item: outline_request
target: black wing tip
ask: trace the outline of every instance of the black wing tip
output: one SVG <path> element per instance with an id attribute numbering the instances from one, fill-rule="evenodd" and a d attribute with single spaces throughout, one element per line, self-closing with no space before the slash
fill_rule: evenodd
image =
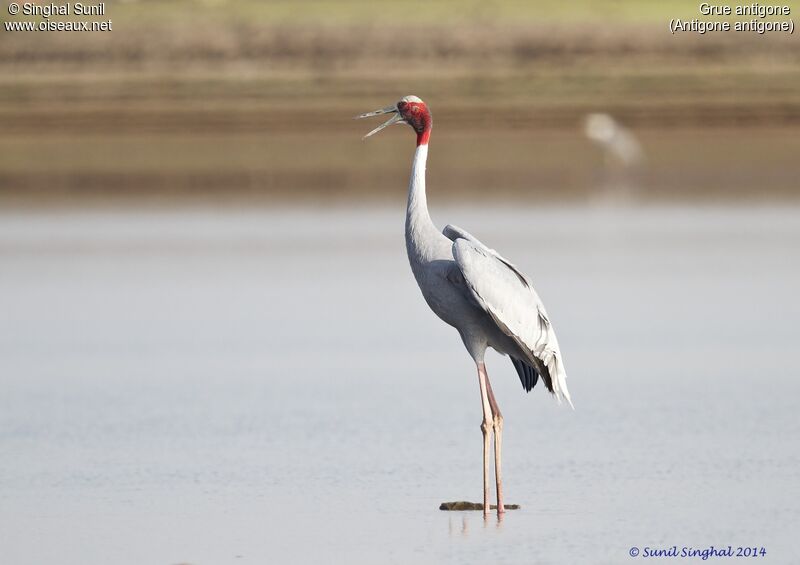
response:
<path id="1" fill-rule="evenodd" d="M 544 363 L 540 363 L 542 368 L 535 367 L 522 360 L 518 359 L 514 357 L 510 357 L 513 364 L 518 374 L 523 387 L 528 394 L 533 389 L 537 383 L 541 376 L 547 391 L 554 394 L 552 379 L 548 369 Z"/>
<path id="2" fill-rule="evenodd" d="M 518 374 L 523 387 L 528 393 L 534 388 L 538 380 L 539 375 L 535 368 L 523 361 L 514 357 L 510 358 Z"/>
<path id="3" fill-rule="evenodd" d="M 546 366 L 542 362 L 542 379 L 549 393 L 556 394 L 553 386 L 553 382 L 549 371 Z"/>

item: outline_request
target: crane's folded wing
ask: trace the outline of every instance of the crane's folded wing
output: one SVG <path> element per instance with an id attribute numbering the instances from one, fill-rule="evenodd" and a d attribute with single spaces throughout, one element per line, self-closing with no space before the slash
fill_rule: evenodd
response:
<path id="1" fill-rule="evenodd" d="M 466 232 L 452 226 L 447 226 L 443 233 L 454 241 L 452 249 L 455 262 L 462 274 L 469 290 L 475 299 L 505 334 L 512 338 L 529 357 L 528 361 L 536 367 L 546 366 L 552 381 L 552 391 L 559 400 L 564 400 L 572 406 L 566 383 L 566 375 L 555 333 L 542 303 L 532 286 L 530 279 L 511 263 Z"/>
<path id="2" fill-rule="evenodd" d="M 534 288 L 532 282 L 522 271 L 509 261 L 503 257 L 495 250 L 489 248 L 479 240 L 468 232 L 452 224 L 447 224 L 443 230 L 443 235 L 454 242 L 458 239 L 463 239 L 471 243 L 477 248 L 493 256 L 513 271 L 523 284 L 530 288 Z"/>

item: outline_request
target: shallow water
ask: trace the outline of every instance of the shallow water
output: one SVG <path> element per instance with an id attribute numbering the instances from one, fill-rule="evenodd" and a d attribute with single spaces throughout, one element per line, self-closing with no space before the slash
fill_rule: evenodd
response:
<path id="1" fill-rule="evenodd" d="M 505 418 L 504 472 L 507 501 L 523 505 L 500 522 L 472 513 L 440 512 L 442 500 L 481 500 L 480 406 L 476 375 L 456 333 L 432 316 L 419 295 L 405 259 L 402 206 L 394 209 L 320 209 L 37 212 L 5 211 L 0 214 L 0 386 L 0 561 L 13 564 L 270 563 L 626 563 L 631 547 L 764 546 L 768 563 L 800 561 L 795 529 L 800 521 L 797 322 L 800 317 L 800 211 L 796 208 L 655 208 L 435 209 L 434 220 L 462 225 L 531 273 L 559 333 L 576 411 L 557 406 L 539 387 L 526 396 L 508 360 L 491 353 L 486 363 Z"/>

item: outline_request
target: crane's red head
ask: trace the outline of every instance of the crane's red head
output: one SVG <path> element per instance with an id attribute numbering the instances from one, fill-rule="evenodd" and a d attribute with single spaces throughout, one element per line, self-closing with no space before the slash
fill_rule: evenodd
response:
<path id="1" fill-rule="evenodd" d="M 393 114 L 393 116 L 386 122 L 365 135 L 364 138 L 371 136 L 388 126 L 397 123 L 404 123 L 409 125 L 414 129 L 417 134 L 417 145 L 427 144 L 429 139 L 432 126 L 432 119 L 431 114 L 427 106 L 422 100 L 415 96 L 410 95 L 404 97 L 394 105 L 378 110 L 360 115 L 356 117 L 357 119 L 369 117 L 382 114 Z"/>

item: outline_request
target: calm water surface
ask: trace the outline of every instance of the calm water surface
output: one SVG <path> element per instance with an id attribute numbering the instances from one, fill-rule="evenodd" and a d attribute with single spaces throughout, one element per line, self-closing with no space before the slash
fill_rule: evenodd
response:
<path id="1" fill-rule="evenodd" d="M 477 377 L 456 333 L 432 316 L 418 293 L 404 255 L 402 207 L 381 209 L 0 212 L 0 561 L 11 564 L 478 563 L 635 563 L 630 547 L 764 546 L 769 563 L 800 563 L 797 529 L 800 517 L 797 321 L 800 317 L 800 209 L 781 207 L 715 209 L 655 208 L 436 209 L 434 221 L 462 225 L 530 272 L 559 332 L 576 410 L 559 407 L 538 387 L 526 396 L 508 360 L 491 353 L 486 364 L 506 420 L 504 457 L 507 501 L 523 505 L 500 522 L 474 513 L 439 512 L 440 501 L 481 499 L 481 421 Z"/>

